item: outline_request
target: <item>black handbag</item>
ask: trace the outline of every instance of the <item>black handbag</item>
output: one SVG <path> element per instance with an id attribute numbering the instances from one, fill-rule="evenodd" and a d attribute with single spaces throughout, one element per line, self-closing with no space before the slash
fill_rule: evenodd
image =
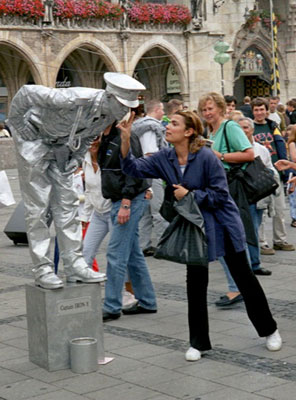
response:
<path id="1" fill-rule="evenodd" d="M 239 179 L 242 183 L 244 191 L 246 195 L 247 200 L 249 204 L 253 204 L 266 197 L 274 193 L 279 186 L 272 173 L 263 163 L 259 155 L 251 162 L 249 162 L 245 170 L 240 169 L 243 164 L 232 164 L 230 169 L 227 173 L 228 182 L 230 183 L 234 179 Z M 231 153 L 226 129 L 227 121 L 224 126 L 223 133 L 225 139 L 228 152 Z"/>
<path id="2" fill-rule="evenodd" d="M 171 222 L 176 217 L 177 213 L 175 209 L 174 208 L 175 199 L 174 194 L 174 190 L 175 190 L 172 186 L 168 185 L 166 185 L 164 193 L 164 198 L 163 202 L 159 211 L 161 215 L 166 221 Z"/>
<path id="3" fill-rule="evenodd" d="M 249 204 L 253 204 L 266 197 L 272 194 L 274 194 L 279 185 L 273 176 L 273 174 L 263 163 L 260 157 L 258 155 L 254 161 L 249 163 L 247 167 L 244 171 L 243 178 L 243 185 Z"/>
<path id="4" fill-rule="evenodd" d="M 205 233 L 203 217 L 195 200 L 193 193 L 189 193 L 181 201 L 175 201 L 173 207 L 176 215 L 168 227 L 163 234 L 157 246 L 154 256 L 157 259 L 163 259 L 183 264 L 192 265 L 198 265 L 207 266 L 208 262 L 207 247 L 207 242 Z"/>

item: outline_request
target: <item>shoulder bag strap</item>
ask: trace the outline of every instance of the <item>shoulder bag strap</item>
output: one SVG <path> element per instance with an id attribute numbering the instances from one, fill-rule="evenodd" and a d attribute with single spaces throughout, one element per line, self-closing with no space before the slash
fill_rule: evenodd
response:
<path id="1" fill-rule="evenodd" d="M 224 125 L 223 132 L 222 134 L 225 140 L 228 152 L 229 153 L 231 153 L 228 139 L 227 134 L 227 124 L 231 121 L 229 120 L 227 121 L 226 121 Z M 222 147 L 222 143 L 221 141 L 221 145 Z"/>
<path id="2" fill-rule="evenodd" d="M 229 119 L 228 121 L 226 121 L 224 125 L 223 132 L 222 134 L 225 140 L 228 153 L 231 153 L 229 142 L 227 135 L 227 126 L 230 121 Z M 230 169 L 234 171 L 238 171 L 244 164 L 245 163 L 228 163 L 230 167 Z M 222 147 L 222 143 L 221 141 L 221 145 Z"/>

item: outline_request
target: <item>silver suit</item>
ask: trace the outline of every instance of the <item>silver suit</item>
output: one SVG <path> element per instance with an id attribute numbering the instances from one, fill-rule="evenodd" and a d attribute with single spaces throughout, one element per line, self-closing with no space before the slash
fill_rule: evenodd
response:
<path id="1" fill-rule="evenodd" d="M 102 90 L 82 88 L 52 89 L 36 85 L 25 85 L 17 92 L 12 102 L 7 123 L 10 128 L 16 145 L 20 184 L 25 205 L 26 215 L 27 232 L 34 269 L 36 284 L 49 289 L 55 289 L 63 285 L 57 276 L 53 274 L 53 262 L 50 256 L 50 234 L 48 224 L 48 214 L 52 216 L 57 236 L 60 253 L 64 266 L 64 270 L 68 281 L 96 282 L 105 279 L 105 274 L 96 273 L 87 267 L 82 255 L 82 238 L 81 225 L 78 219 L 78 199 L 73 187 L 73 172 L 77 169 L 87 150 L 92 140 L 100 134 L 103 130 L 117 119 L 121 119 L 128 111 L 128 107 L 118 102 L 114 96 Z"/>

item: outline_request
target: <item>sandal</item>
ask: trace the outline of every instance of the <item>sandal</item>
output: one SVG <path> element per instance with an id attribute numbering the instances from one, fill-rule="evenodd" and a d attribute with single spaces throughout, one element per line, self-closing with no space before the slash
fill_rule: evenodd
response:
<path id="1" fill-rule="evenodd" d="M 296 228 L 296 221 L 294 218 L 291 223 L 291 226 Z"/>

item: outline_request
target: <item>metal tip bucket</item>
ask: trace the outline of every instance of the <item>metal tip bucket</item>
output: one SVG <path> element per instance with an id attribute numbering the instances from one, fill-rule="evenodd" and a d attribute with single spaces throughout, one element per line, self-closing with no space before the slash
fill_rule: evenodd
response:
<path id="1" fill-rule="evenodd" d="M 70 358 L 71 368 L 72 372 L 81 374 L 93 372 L 97 370 L 98 362 L 97 339 L 89 337 L 83 337 L 79 338 L 75 338 L 70 341 Z"/>

